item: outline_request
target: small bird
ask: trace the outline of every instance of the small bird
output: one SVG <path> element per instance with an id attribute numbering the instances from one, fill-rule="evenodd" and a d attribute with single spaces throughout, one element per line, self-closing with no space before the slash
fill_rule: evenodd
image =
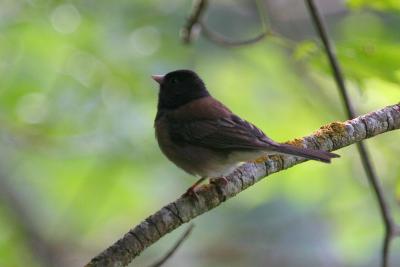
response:
<path id="1" fill-rule="evenodd" d="M 205 179 L 223 179 L 244 162 L 253 161 L 267 155 L 276 154 L 285 154 L 299 156 L 308 159 L 330 163 L 331 159 L 340 156 L 326 151 L 302 148 L 286 144 L 277 143 L 268 137 L 257 127 L 233 113 L 223 104 L 211 96 L 202 80 L 193 70 L 177 70 L 164 75 L 152 75 L 152 77 L 159 85 L 158 107 L 155 122 L 155 128 L 156 138 L 161 150 L 169 160 L 188 173 L 201 178 L 187 190 L 188 194 L 195 193 L 195 187 Z"/>

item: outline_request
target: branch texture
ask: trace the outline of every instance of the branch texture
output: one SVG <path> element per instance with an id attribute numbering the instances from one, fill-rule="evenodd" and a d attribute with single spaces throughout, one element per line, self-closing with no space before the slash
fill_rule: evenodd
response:
<path id="1" fill-rule="evenodd" d="M 126 266 L 145 249 L 157 241 L 163 236 L 196 217 L 212 209 L 269 175 L 288 168 L 307 160 L 292 156 L 280 156 L 276 155 L 258 163 L 247 163 L 243 165 L 233 173 L 227 177 L 227 183 L 208 184 L 201 186 L 197 192 L 197 199 L 188 196 L 182 197 L 164 207 L 131 230 L 123 237 L 89 262 L 86 266 L 91 267 L 108 266 L 106 267 Z M 288 142 L 294 145 L 315 149 L 334 150 L 344 147 L 385 132 L 400 128 L 400 103 L 344 122 L 334 122 L 322 127 L 311 135 Z"/>

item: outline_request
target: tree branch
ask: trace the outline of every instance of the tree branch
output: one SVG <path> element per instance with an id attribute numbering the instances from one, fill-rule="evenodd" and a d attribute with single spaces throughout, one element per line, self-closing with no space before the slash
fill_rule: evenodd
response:
<path id="1" fill-rule="evenodd" d="M 382 267 L 387 267 L 388 265 L 389 249 L 391 240 L 394 238 L 397 226 L 396 225 L 392 215 L 382 187 L 371 162 L 367 148 L 361 141 L 357 145 L 361 160 L 371 187 L 372 187 L 381 212 L 381 216 L 383 220 L 385 228 L 385 232 L 382 249 Z M 322 40 L 335 80 L 338 89 L 346 109 L 347 117 L 350 119 L 354 118 L 356 114 L 347 90 L 342 72 L 338 61 L 334 51 L 334 47 L 331 43 L 329 39 L 328 33 L 318 9 L 313 0 L 305 0 L 313 21 L 321 40 Z"/>
<path id="2" fill-rule="evenodd" d="M 201 23 L 202 31 L 204 36 L 209 40 L 221 46 L 230 47 L 244 46 L 245 45 L 253 44 L 260 41 L 269 35 L 273 34 L 265 30 L 256 36 L 255 37 L 243 40 L 231 40 L 220 34 L 209 29 L 208 28 L 204 23 Z"/>
<path id="3" fill-rule="evenodd" d="M 262 32 L 256 36 L 248 39 L 242 40 L 231 40 L 221 34 L 209 29 L 201 19 L 202 16 L 205 11 L 208 4 L 206 0 L 195 0 L 193 3 L 193 7 L 191 13 L 188 18 L 187 22 L 181 30 L 182 39 L 185 44 L 189 44 L 193 40 L 195 25 L 199 26 L 199 29 L 207 39 L 216 44 L 221 46 L 230 47 L 234 47 L 247 45 L 259 42 L 266 37 L 274 34 L 272 31 L 267 29 L 267 20 L 260 0 L 255 0 L 257 10 L 259 14 L 262 28 Z"/>
<path id="4" fill-rule="evenodd" d="M 206 9 L 208 2 L 207 0 L 196 0 L 194 1 L 193 2 L 193 6 L 192 11 L 188 18 L 186 23 L 182 29 L 181 30 L 181 36 L 184 43 L 188 44 L 192 41 L 193 37 L 193 30 L 199 23 L 202 15 Z"/>
<path id="5" fill-rule="evenodd" d="M 269 175 L 288 168 L 305 161 L 305 159 L 292 156 L 279 156 L 275 155 L 268 158 L 265 162 L 255 163 L 247 163 L 243 165 L 233 173 L 227 177 L 227 183 L 208 184 L 201 186 L 197 192 L 198 198 L 183 196 L 159 210 L 127 233 L 119 240 L 90 261 L 86 266 L 91 267 L 125 266 L 129 263 L 144 250 L 165 235 L 196 217 L 214 208 Z M 288 142 L 292 144 L 315 149 L 334 150 L 344 147 L 385 132 L 400 128 L 400 103 L 376 111 L 345 122 L 334 122 L 324 126 L 311 135 Z"/>

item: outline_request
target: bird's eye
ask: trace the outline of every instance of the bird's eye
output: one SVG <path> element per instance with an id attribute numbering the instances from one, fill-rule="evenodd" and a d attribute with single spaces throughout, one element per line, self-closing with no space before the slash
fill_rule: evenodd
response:
<path id="1" fill-rule="evenodd" d="M 172 78 L 171 81 L 172 84 L 177 84 L 179 82 L 177 78 Z"/>

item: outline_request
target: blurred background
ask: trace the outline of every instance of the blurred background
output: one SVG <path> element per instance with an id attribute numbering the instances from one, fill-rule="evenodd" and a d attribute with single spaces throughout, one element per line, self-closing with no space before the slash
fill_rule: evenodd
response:
<path id="1" fill-rule="evenodd" d="M 81 266 L 146 217 L 182 194 L 195 180 L 171 164 L 160 152 L 154 137 L 153 122 L 156 110 L 158 87 L 150 78 L 150 74 L 162 74 L 179 68 L 191 68 L 199 73 L 214 96 L 222 100 L 237 113 L 257 125 L 276 141 L 284 141 L 309 134 L 324 124 L 346 118 L 323 51 L 320 47 L 303 1 L 291 0 L 270 0 L 262 3 L 271 27 L 283 36 L 267 38 L 253 45 L 230 49 L 218 46 L 201 37 L 189 46 L 182 44 L 178 33 L 191 8 L 191 1 L 177 0 L 98 1 L 0 0 L 0 267 Z M 375 199 L 369 187 L 355 147 L 340 149 L 341 158 L 330 165 L 308 162 L 271 176 L 210 212 L 196 219 L 194 232 L 165 266 L 231 266 L 379 266 L 383 227 Z M 392 0 L 369 1 L 365 0 L 320 0 L 316 3 L 321 8 L 335 44 L 355 106 L 359 115 L 400 101 L 400 2 Z M 205 18 L 207 26 L 235 41 L 255 36 L 262 30 L 255 2 L 248 0 L 211 1 Z M 400 187 L 399 132 L 390 132 L 367 141 L 375 165 L 395 217 L 399 220 Z M 146 266 L 163 256 L 184 230 L 183 226 L 145 251 L 131 266 Z M 400 266 L 400 239 L 396 239 L 391 246 L 391 266 Z"/>

